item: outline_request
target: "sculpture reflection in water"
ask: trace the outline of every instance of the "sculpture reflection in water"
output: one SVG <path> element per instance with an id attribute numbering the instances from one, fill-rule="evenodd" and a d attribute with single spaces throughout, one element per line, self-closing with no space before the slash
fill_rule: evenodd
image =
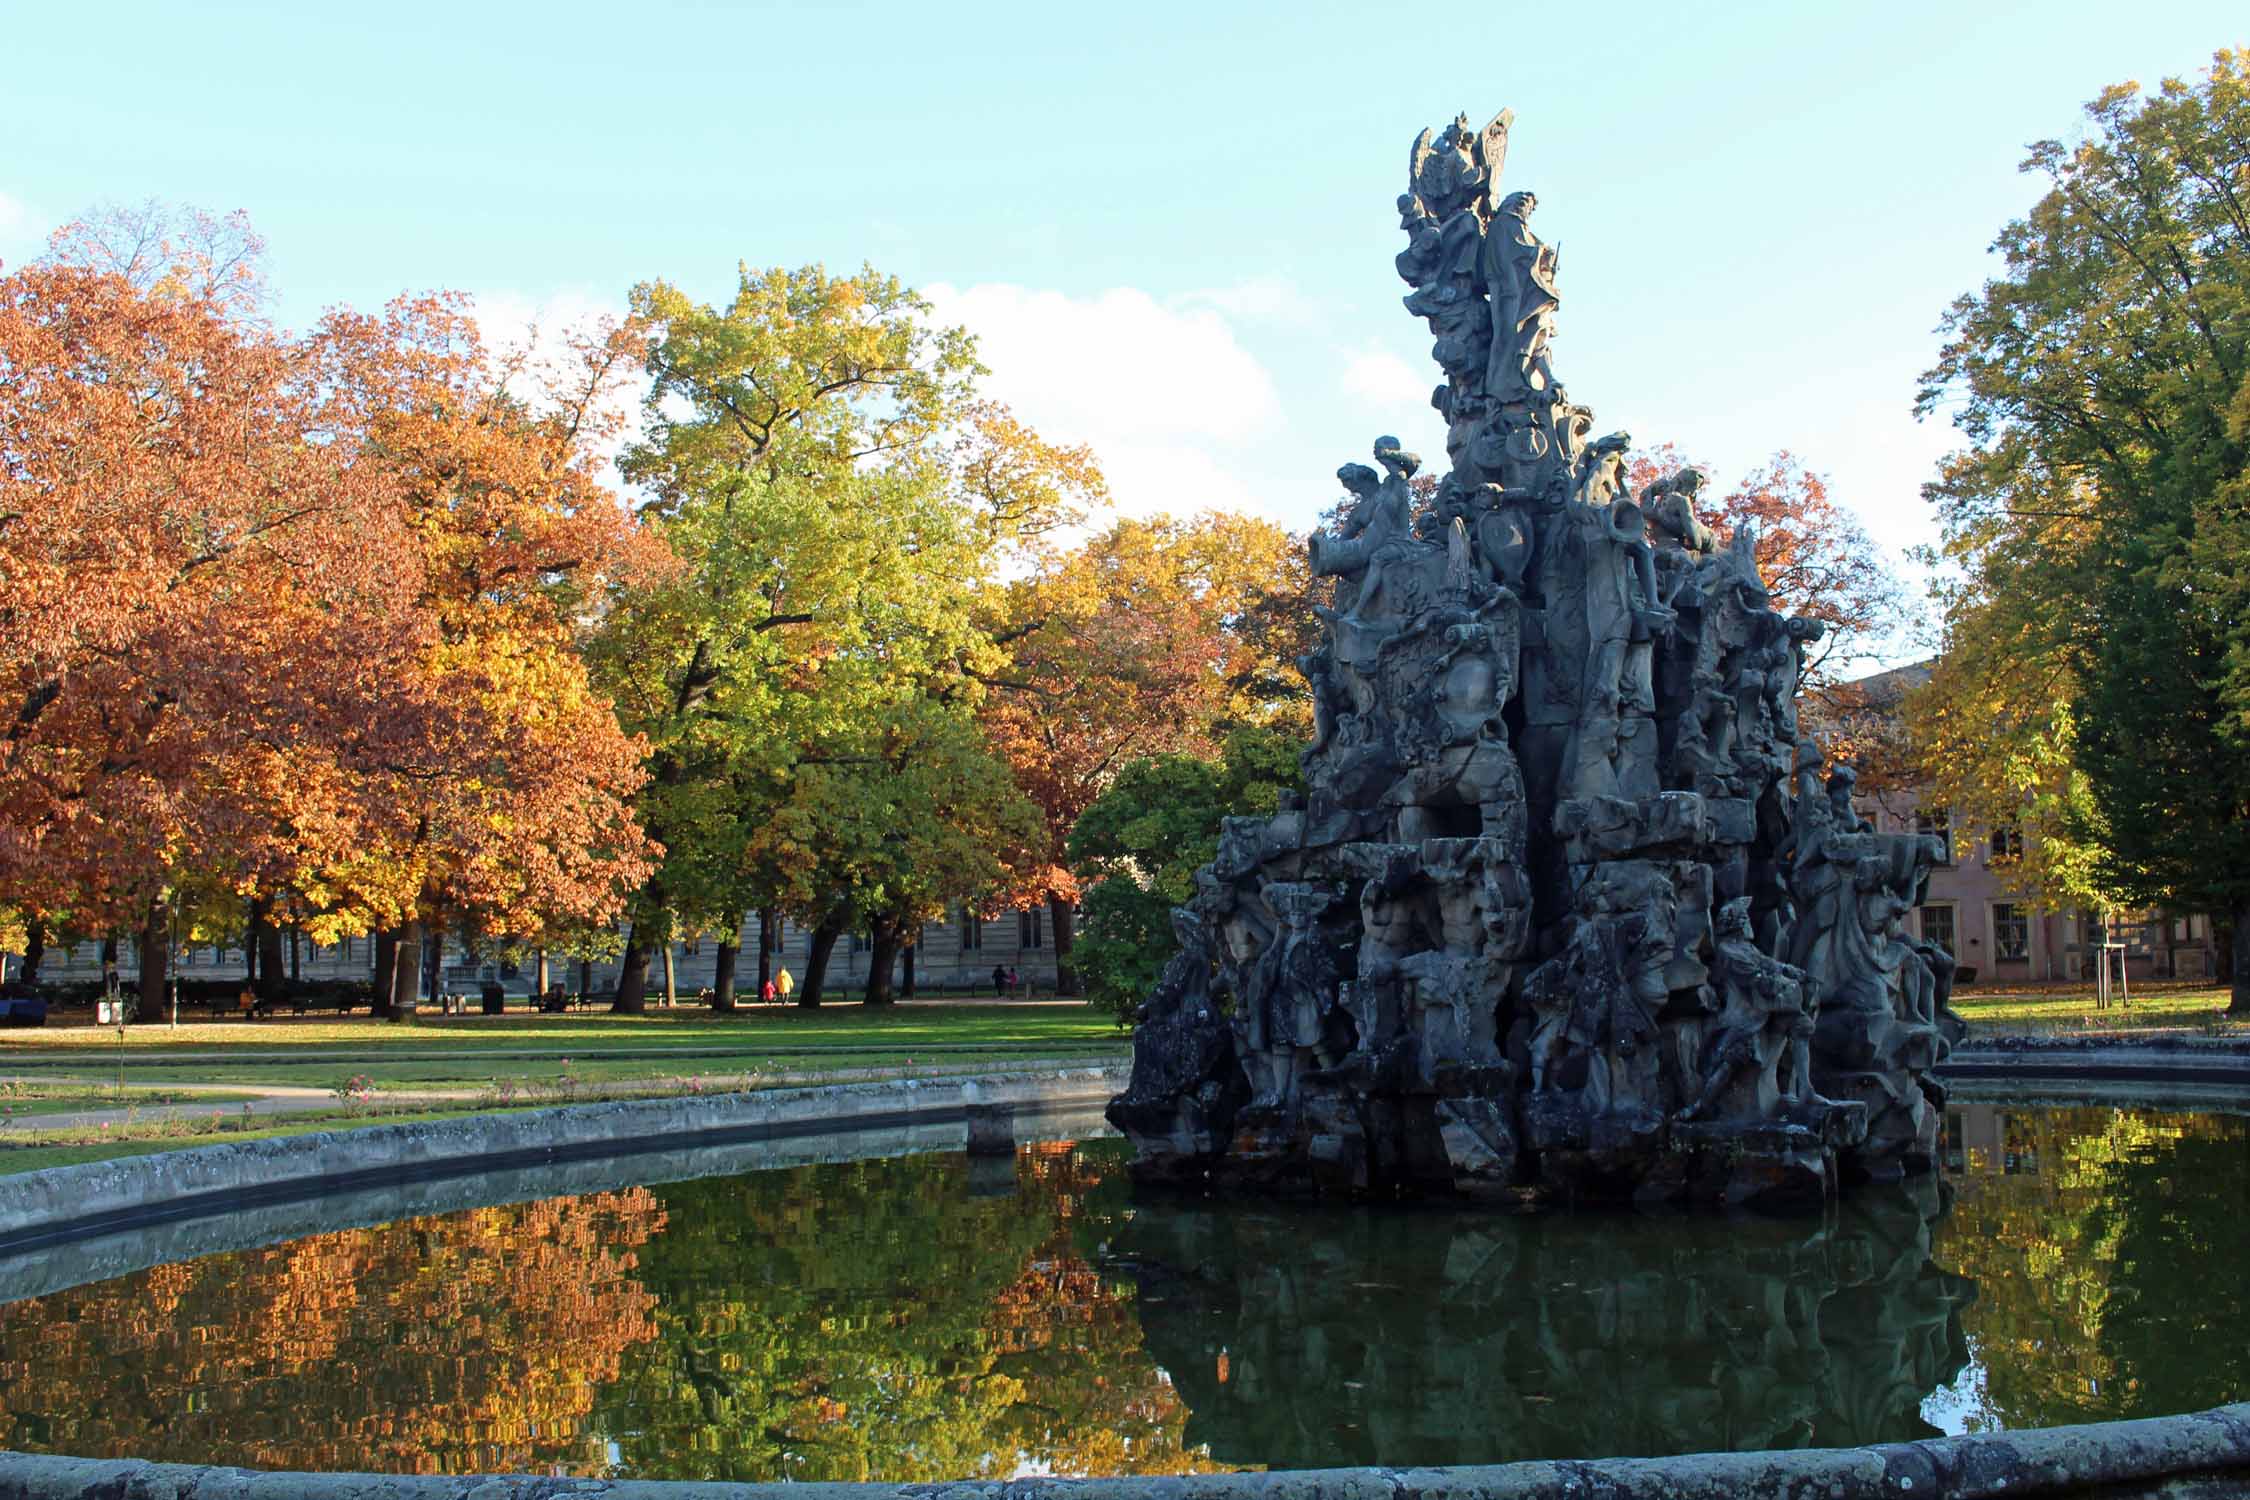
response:
<path id="1" fill-rule="evenodd" d="M 1934 1436 L 1919 1407 L 1968 1362 L 1959 1313 L 1974 1285 L 1930 1260 L 1940 1187 L 1925 1180 L 1870 1188 L 1821 1220 L 1678 1220 L 1624 1234 L 1606 1215 L 1499 1216 L 1170 1204 L 1134 1217 L 1109 1244 L 1110 1263 L 1134 1275 L 1149 1354 L 1169 1372 L 1191 1411 L 1184 1439 L 1222 1461 L 1289 1467 L 1407 1462 L 1433 1464 L 1857 1444 Z"/>
<path id="2" fill-rule="evenodd" d="M 1962 1029 L 1946 1007 L 1953 961 L 1903 927 L 1943 846 L 1925 836 L 1876 834 L 1850 807 L 1851 775 L 1801 737 L 1794 705 L 1806 647 L 1822 625 L 1772 608 L 1748 529 L 1721 543 L 1695 513 L 1700 477 L 1687 469 L 1629 492 L 1624 432 L 1594 438 L 1592 411 L 1569 400 L 1551 365 L 1559 256 L 1532 228 L 1533 194 L 1500 190 L 1511 114 L 1476 130 L 1464 118 L 1415 142 L 1401 212 L 1406 308 L 1431 326 L 1449 470 L 1424 497 L 1415 489 L 1423 461 L 1389 436 L 1337 473 L 1348 503 L 1340 527 L 1311 537 L 1311 572 L 1334 583 L 1317 647 L 1299 660 L 1316 710 L 1303 795 L 1268 818 L 1231 818 L 1189 904 L 1175 913 L 1180 950 L 1142 1010 L 1132 1079 L 1109 1116 L 1135 1142 L 1143 1178 L 1366 1193 L 1434 1190 L 1493 1196 L 1539 1185 L 1571 1195 L 1731 1201 L 1830 1195 L 1843 1177 L 1894 1180 L 1932 1168 L 1943 1092 L 1928 1073 Z"/>

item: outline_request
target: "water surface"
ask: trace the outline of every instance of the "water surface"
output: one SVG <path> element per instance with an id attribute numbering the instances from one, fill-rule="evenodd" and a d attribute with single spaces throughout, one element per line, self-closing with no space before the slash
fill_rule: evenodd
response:
<path id="1" fill-rule="evenodd" d="M 927 1155 L 643 1187 L 405 1221 L 189 1261 L 0 1307 L 0 1448 L 267 1467 L 459 1472 L 503 1470 L 664 1478 L 852 1480 L 1503 1460 L 1853 1443 L 2194 1409 L 2250 1396 L 2250 1124 L 2241 1115 L 1969 1105 L 1949 1114 L 1949 1184 L 1863 1190 L 1828 1215 L 1793 1220 L 1289 1207 L 1133 1196 L 1119 1141 L 1043 1144 L 1000 1163 Z"/>

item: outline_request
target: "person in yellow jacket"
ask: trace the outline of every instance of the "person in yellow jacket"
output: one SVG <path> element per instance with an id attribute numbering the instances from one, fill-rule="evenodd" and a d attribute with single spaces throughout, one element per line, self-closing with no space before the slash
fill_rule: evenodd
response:
<path id="1" fill-rule="evenodd" d="M 786 967 L 782 967 L 773 979 L 774 987 L 783 1002 L 787 1002 L 795 987 L 794 979 Z"/>

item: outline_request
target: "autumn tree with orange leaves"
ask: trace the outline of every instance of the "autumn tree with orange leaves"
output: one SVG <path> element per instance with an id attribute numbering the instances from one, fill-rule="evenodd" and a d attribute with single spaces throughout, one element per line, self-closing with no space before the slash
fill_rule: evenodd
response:
<path id="1" fill-rule="evenodd" d="M 621 732 L 609 702 L 594 691 L 578 651 L 587 621 L 609 594 L 660 578 L 670 563 L 595 475 L 597 443 L 616 434 L 615 394 L 632 365 L 635 332 L 611 327 L 580 334 L 549 364 L 490 357 L 467 313 L 446 298 L 396 303 L 380 317 L 333 314 L 322 330 L 363 409 L 364 461 L 383 474 L 417 549 L 419 587 L 411 607 L 429 634 L 420 656 L 396 678 L 403 693 L 432 692 L 452 707 L 434 723 L 421 773 L 394 774 L 395 835 L 322 883 L 329 909 L 358 909 L 377 931 L 395 931 L 399 951 L 420 954 L 426 930 L 451 919 L 489 936 L 548 942 L 589 917 L 613 917 L 654 856 L 629 802 L 644 780 L 642 742 Z M 417 973 L 396 965 L 390 999 L 394 1014 L 411 1011 Z"/>
<path id="2" fill-rule="evenodd" d="M 595 489 L 567 415 L 536 416 L 493 387 L 470 324 L 443 300 L 402 303 L 378 319 L 339 312 L 300 338 L 274 334 L 233 299 L 244 277 L 199 285 L 192 254 L 180 275 L 73 263 L 67 230 L 50 259 L 0 277 L 0 687 L 8 696 L 0 748 L 0 890 L 28 911 L 141 935 L 142 1015 L 158 1013 L 174 910 L 184 891 L 236 900 L 253 913 L 289 898 L 334 934 L 413 924 L 445 911 L 501 927 L 614 912 L 647 855 L 627 802 L 640 777 L 637 750 L 590 688 L 572 648 L 570 575 L 630 565 L 615 505 Z"/>

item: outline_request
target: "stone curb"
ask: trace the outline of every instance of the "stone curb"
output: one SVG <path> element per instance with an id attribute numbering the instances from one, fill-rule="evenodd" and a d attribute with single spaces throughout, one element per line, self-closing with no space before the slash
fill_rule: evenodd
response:
<path id="1" fill-rule="evenodd" d="M 2005 1079 L 2217 1085 L 2223 1087 L 2250 1087 L 2250 1045 L 2124 1044 L 2109 1040 L 2059 1042 L 2000 1039 L 1961 1045 L 1932 1071 L 1943 1081 Z"/>
<path id="2" fill-rule="evenodd" d="M 406 1180 L 470 1175 L 549 1162 L 960 1116 L 973 1103 L 1002 1103 L 1028 1107 L 1106 1098 L 1125 1083 L 1121 1065 L 901 1080 L 618 1101 L 307 1134 L 125 1157 L 0 1177 L 0 1258 L 43 1244 L 117 1232 L 122 1228 Z"/>
<path id="3" fill-rule="evenodd" d="M 1531 1462 L 1496 1466 L 1418 1469 L 1349 1469 L 1146 1478 L 968 1481 L 946 1484 L 746 1484 L 568 1479 L 526 1476 L 406 1476 L 276 1473 L 227 1468 L 0 1453 L 0 1500 L 621 1500 L 1762 1500 L 1884 1500 L 1928 1496 L 1959 1500 L 2100 1495 L 2110 1500 L 2178 1492 L 2178 1483 L 2224 1484 L 2250 1478 L 2250 1403 L 2174 1417 L 1937 1439 L 1856 1449 L 1688 1455 L 1671 1459 Z"/>
<path id="4" fill-rule="evenodd" d="M 57 1239 L 0 1256 L 0 1303 L 12 1302 L 212 1254 L 260 1248 L 310 1236 L 480 1208 L 825 1163 L 839 1163 L 963 1149 L 965 1131 L 960 1120 L 932 1114 L 874 1127 L 848 1124 L 818 1131 L 712 1144 L 708 1138 L 689 1137 L 660 1149 L 481 1170 L 472 1175 L 396 1180 L 277 1202 L 234 1206 L 225 1212 L 128 1225 L 111 1232 Z M 1050 1102 L 1017 1116 L 1019 1142 L 1078 1138 L 1106 1132 L 1098 1096 Z"/>

